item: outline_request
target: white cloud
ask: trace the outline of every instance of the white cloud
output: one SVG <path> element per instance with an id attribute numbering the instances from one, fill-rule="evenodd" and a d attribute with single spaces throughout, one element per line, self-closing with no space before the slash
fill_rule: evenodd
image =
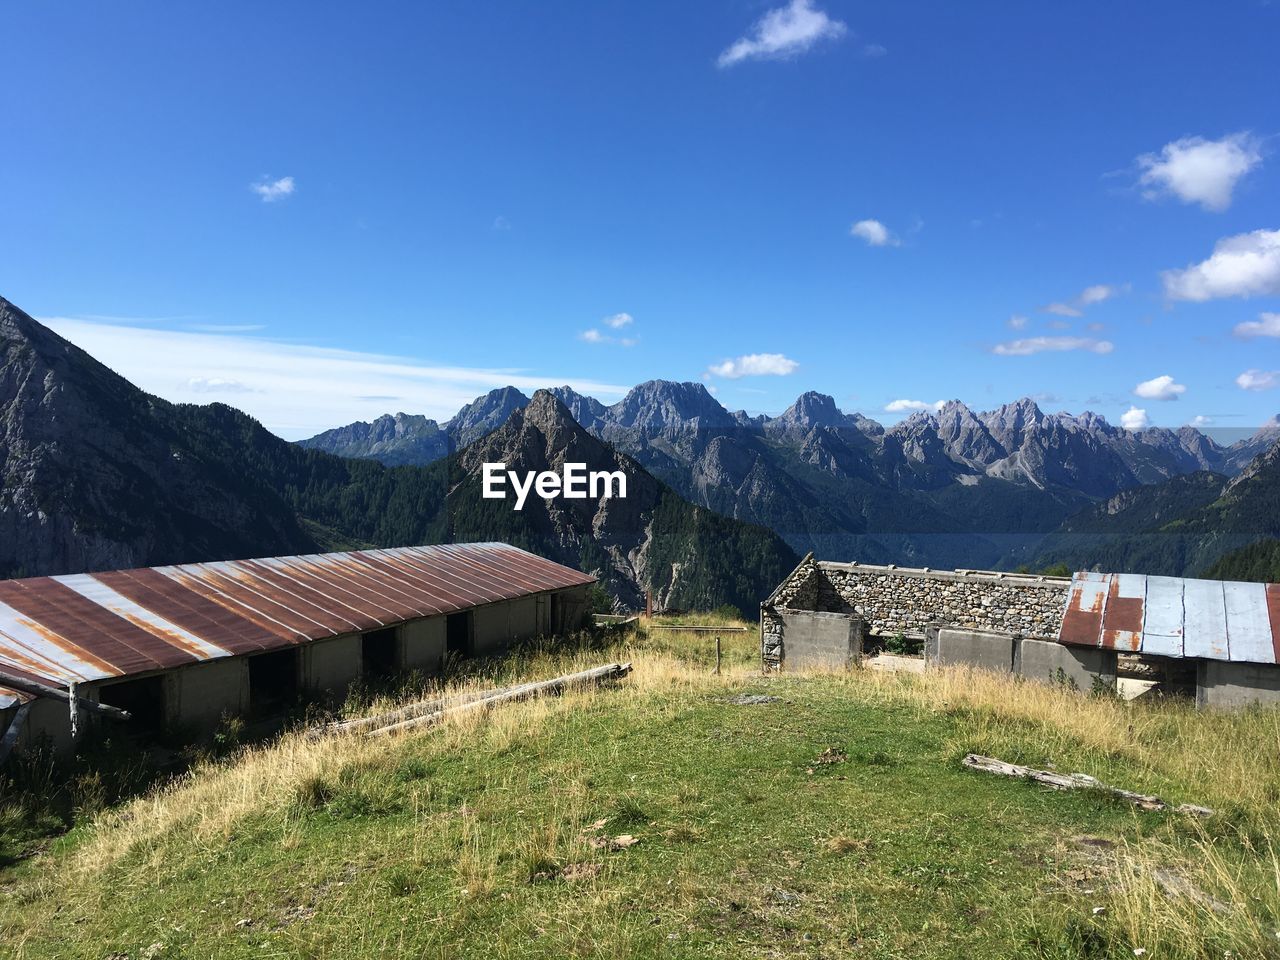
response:
<path id="1" fill-rule="evenodd" d="M 582 340 L 588 343 L 599 344 L 610 342 L 611 339 L 596 329 L 589 329 L 584 331 L 579 335 Z"/>
<path id="2" fill-rule="evenodd" d="M 1084 315 L 1084 308 L 1103 302 L 1125 293 L 1130 289 L 1129 285 L 1096 284 L 1087 287 L 1069 301 L 1052 302 L 1041 309 L 1045 312 L 1061 316 L 1077 318 Z"/>
<path id="3" fill-rule="evenodd" d="M 864 219 L 853 224 L 850 230 L 851 235 L 863 239 L 871 246 L 898 246 L 900 242 L 897 237 L 892 234 L 882 222 L 874 219 Z"/>
<path id="4" fill-rule="evenodd" d="M 1004 356 L 1025 356 L 1045 352 L 1060 352 L 1081 350 L 1099 354 L 1111 353 L 1114 345 L 1109 341 L 1075 337 L 1048 337 L 1042 336 L 1015 340 L 997 344 L 991 349 L 994 354 Z"/>
<path id="5" fill-rule="evenodd" d="M 299 439 L 356 420 L 370 420 L 388 412 L 385 397 L 397 397 L 398 408 L 444 420 L 481 393 L 510 384 L 528 393 L 541 387 L 567 383 L 578 391 L 601 398 L 621 398 L 628 388 L 551 370 L 544 376 L 519 368 L 477 368 L 440 365 L 408 358 L 287 343 L 233 334 L 214 334 L 92 322 L 79 318 L 48 318 L 41 321 L 143 389 L 175 402 L 207 403 L 221 392 L 235 391 L 234 404 L 286 439 Z"/>
<path id="6" fill-rule="evenodd" d="M 1120 417 L 1120 423 L 1121 427 L 1127 430 L 1134 431 L 1142 430 L 1149 426 L 1149 419 L 1145 410 L 1132 406 Z"/>
<path id="7" fill-rule="evenodd" d="M 871 43 L 863 46 L 862 51 L 863 56 L 870 58 L 878 58 L 887 55 L 887 48 L 879 44 Z"/>
<path id="8" fill-rule="evenodd" d="M 274 202 L 292 195 L 295 191 L 295 182 L 293 176 L 286 176 L 273 181 L 266 178 L 250 185 L 250 189 L 260 197 L 263 202 Z"/>
<path id="9" fill-rule="evenodd" d="M 188 386 L 192 391 L 200 393 L 240 393 L 255 392 L 254 389 L 235 379 L 216 377 L 195 377 L 188 380 Z"/>
<path id="10" fill-rule="evenodd" d="M 1015 314 L 1011 316 L 1007 322 L 1008 326 L 1012 329 L 1019 330 L 1024 329 L 1027 325 L 1029 321 L 1028 316 Z"/>
<path id="11" fill-rule="evenodd" d="M 1259 320 L 1242 322 L 1236 325 L 1233 330 L 1234 335 L 1241 338 L 1249 339 L 1257 337 L 1265 337 L 1280 338 L 1280 313 L 1268 312 L 1263 312 L 1259 314 Z"/>
<path id="12" fill-rule="evenodd" d="M 737 379 L 745 376 L 766 375 L 775 375 L 782 376 L 792 374 L 800 365 L 782 354 L 753 354 L 725 360 L 709 367 L 707 374 L 730 379 Z"/>
<path id="13" fill-rule="evenodd" d="M 923 411 L 938 411 L 945 405 L 945 401 L 940 401 L 929 403 L 917 400 L 903 399 L 890 401 L 884 408 L 884 412 L 893 413 Z"/>
<path id="14" fill-rule="evenodd" d="M 1133 390 L 1134 394 L 1140 398 L 1167 401 L 1177 400 L 1186 390 L 1185 385 L 1177 383 L 1172 376 L 1164 375 L 1139 383 Z"/>
<path id="15" fill-rule="evenodd" d="M 1207 140 L 1201 137 L 1188 137 L 1166 144 L 1158 154 L 1146 154 L 1136 159 L 1142 171 L 1139 182 L 1147 199 L 1155 199 L 1164 195 L 1172 195 L 1183 202 L 1199 204 L 1204 210 L 1223 211 L 1230 206 L 1233 191 L 1238 181 L 1262 162 L 1258 139 L 1247 133 L 1237 133 L 1216 141 Z"/>
<path id="16" fill-rule="evenodd" d="M 604 324 L 614 329 L 621 329 L 633 323 L 633 318 L 629 313 L 622 312 L 606 317 L 603 321 Z"/>
<path id="17" fill-rule="evenodd" d="M 1083 306 L 1087 306 L 1102 302 L 1112 298 L 1125 291 L 1128 287 L 1118 287 L 1106 284 L 1096 284 L 1086 288 L 1077 296 L 1077 302 Z"/>
<path id="18" fill-rule="evenodd" d="M 265 324 L 220 324 L 192 323 L 187 325 L 187 329 L 199 332 L 214 333 L 236 333 L 255 332 L 265 329 Z M 102 318 L 89 318 L 93 320 Z"/>
<path id="19" fill-rule="evenodd" d="M 1042 308 L 1044 312 L 1061 316 L 1077 318 L 1083 316 L 1082 311 L 1068 304 L 1059 302 L 1049 304 Z"/>
<path id="20" fill-rule="evenodd" d="M 1165 294 L 1169 299 L 1201 302 L 1217 298 L 1280 294 L 1280 231 L 1264 229 L 1220 239 L 1208 259 L 1181 270 L 1169 270 L 1162 273 Z"/>
<path id="21" fill-rule="evenodd" d="M 492 230 L 503 232 L 509 231 L 513 228 L 509 219 L 501 214 L 495 217 L 492 226 Z"/>
<path id="22" fill-rule="evenodd" d="M 1197 428 L 1208 426 L 1213 424 L 1214 421 L 1212 417 L 1201 415 L 1197 415 L 1192 418 L 1188 425 Z"/>
<path id="23" fill-rule="evenodd" d="M 1251 391 L 1262 391 L 1280 387 L 1280 371 L 1266 371 L 1259 369 L 1249 369 L 1239 375 L 1236 379 L 1237 386 L 1244 390 Z"/>
<path id="24" fill-rule="evenodd" d="M 848 32 L 845 24 L 814 8 L 811 0 L 792 0 L 787 6 L 770 10 L 755 24 L 751 33 L 739 39 L 721 53 L 717 61 L 719 67 L 724 68 L 749 59 L 784 59 L 797 56 L 824 39 L 836 39 Z"/>

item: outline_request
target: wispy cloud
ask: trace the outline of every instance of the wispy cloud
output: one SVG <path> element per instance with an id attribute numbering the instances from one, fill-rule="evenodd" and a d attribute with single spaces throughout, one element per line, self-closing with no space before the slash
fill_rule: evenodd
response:
<path id="1" fill-rule="evenodd" d="M 191 390 L 198 393 L 217 393 L 226 394 L 259 392 L 238 380 L 219 377 L 196 377 L 188 380 L 188 385 Z"/>
<path id="2" fill-rule="evenodd" d="M 384 397 L 398 397 L 399 408 L 443 420 L 483 392 L 510 384 L 528 392 L 547 386 L 567 384 L 584 393 L 604 399 L 622 397 L 628 388 L 551 370 L 544 375 L 520 368 L 481 368 L 434 364 L 417 359 L 275 341 L 238 334 L 221 334 L 97 323 L 78 318 L 42 318 L 42 322 L 145 390 L 175 402 L 205 403 L 234 393 L 234 405 L 256 417 L 270 429 L 288 439 L 298 439 L 356 420 L 370 420 L 387 412 Z"/>
<path id="3" fill-rule="evenodd" d="M 615 337 L 598 328 L 589 328 L 578 335 L 580 339 L 588 343 L 601 345 L 614 344 L 630 348 L 638 343 L 638 338 L 632 337 Z M 601 325 L 612 330 L 621 330 L 634 323 L 634 318 L 629 314 L 624 312 L 608 316 L 601 320 Z"/>
<path id="4" fill-rule="evenodd" d="M 1188 423 L 1188 425 L 1196 428 L 1200 428 L 1212 425 L 1215 422 L 1213 417 L 1202 415 L 1195 415 Z"/>
<path id="5" fill-rule="evenodd" d="M 187 329 L 198 332 L 213 333 L 243 333 L 260 331 L 266 328 L 264 324 L 228 324 L 206 323 L 193 323 L 187 325 Z"/>
<path id="6" fill-rule="evenodd" d="M 924 411 L 938 411 L 945 405 L 945 401 L 938 401 L 931 403 L 917 400 L 905 399 L 897 399 L 885 404 L 884 411 L 888 413 L 894 413 Z"/>
<path id="7" fill-rule="evenodd" d="M 1084 351 L 1099 354 L 1109 354 L 1115 347 L 1110 341 L 1090 338 L 1041 336 L 1014 340 L 997 344 L 991 349 L 994 354 L 1002 356 L 1026 356 L 1046 352 Z"/>
<path id="8" fill-rule="evenodd" d="M 1175 401 L 1188 389 L 1184 385 L 1176 382 L 1171 375 L 1163 375 L 1137 384 L 1133 391 L 1135 395 L 1141 398 L 1162 401 Z"/>
<path id="9" fill-rule="evenodd" d="M 1165 145 L 1159 153 L 1145 154 L 1136 159 L 1141 172 L 1139 180 L 1145 198 L 1149 200 L 1171 195 L 1184 203 L 1200 205 L 1204 210 L 1219 212 L 1230 207 L 1234 190 L 1239 180 L 1262 163 L 1259 140 L 1250 133 L 1243 132 L 1230 135 L 1215 141 L 1197 137 L 1182 138 Z"/>
<path id="10" fill-rule="evenodd" d="M 900 241 L 881 221 L 874 219 L 864 219 L 853 224 L 850 230 L 850 234 L 865 241 L 868 245 L 876 247 L 893 246 L 900 246 Z"/>
<path id="11" fill-rule="evenodd" d="M 1015 314 L 1010 317 L 1006 324 L 1012 329 L 1019 330 L 1025 329 L 1030 319 L 1026 315 Z"/>
<path id="12" fill-rule="evenodd" d="M 1280 338 L 1280 313 L 1268 312 L 1261 312 L 1257 321 L 1247 321 L 1237 324 L 1232 331 L 1235 336 L 1244 339 L 1250 339 L 1259 337 Z"/>
<path id="13" fill-rule="evenodd" d="M 1280 230 L 1261 229 L 1220 239 L 1208 259 L 1181 270 L 1167 270 L 1162 273 L 1165 296 L 1172 300 L 1201 302 L 1213 299 L 1262 295 L 1280 295 Z"/>
<path id="14" fill-rule="evenodd" d="M 1120 424 L 1122 428 L 1131 431 L 1136 431 L 1144 429 L 1149 426 L 1150 422 L 1146 411 L 1135 406 L 1131 406 L 1120 418 Z"/>
<path id="15" fill-rule="evenodd" d="M 1087 287 L 1069 301 L 1059 301 L 1051 303 L 1041 308 L 1045 312 L 1061 316 L 1074 318 L 1083 317 L 1085 309 L 1128 292 L 1129 285 L 1097 284 Z"/>
<path id="16" fill-rule="evenodd" d="M 275 202 L 290 196 L 295 192 L 295 180 L 291 175 L 274 180 L 265 177 L 250 185 L 250 189 L 259 196 L 262 201 L 267 203 Z"/>
<path id="17" fill-rule="evenodd" d="M 1280 387 L 1280 371 L 1265 371 L 1257 368 L 1244 371 L 1236 379 L 1237 387 L 1247 391 L 1263 391 Z"/>
<path id="18" fill-rule="evenodd" d="M 502 232 L 509 231 L 513 228 L 509 219 L 501 214 L 495 217 L 492 226 L 493 230 Z"/>
<path id="19" fill-rule="evenodd" d="M 731 379 L 736 379 L 748 376 L 770 375 L 781 376 L 792 374 L 800 364 L 782 354 L 772 353 L 763 353 L 740 356 L 711 365 L 707 371 L 707 375 Z"/>
<path id="20" fill-rule="evenodd" d="M 1062 302 L 1055 302 L 1047 305 L 1042 308 L 1043 312 L 1068 317 L 1077 318 L 1083 316 L 1083 312 L 1077 308 Z"/>
<path id="21" fill-rule="evenodd" d="M 806 52 L 822 40 L 841 38 L 847 31 L 847 26 L 815 8 L 810 0 L 792 0 L 787 6 L 770 10 L 754 25 L 751 32 L 737 40 L 719 55 L 717 63 L 722 69 L 750 59 L 774 60 L 791 58 Z"/>

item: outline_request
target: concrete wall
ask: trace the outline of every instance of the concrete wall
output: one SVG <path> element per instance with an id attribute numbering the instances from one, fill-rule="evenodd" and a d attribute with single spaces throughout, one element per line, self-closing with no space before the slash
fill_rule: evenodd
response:
<path id="1" fill-rule="evenodd" d="M 1225 708 L 1237 708 L 1255 704 L 1269 705 L 1280 704 L 1280 666 L 1203 660 L 1199 664 L 1197 678 L 1197 706 Z"/>
<path id="2" fill-rule="evenodd" d="M 59 757 L 69 757 L 74 750 L 70 727 L 69 707 L 66 703 L 43 697 L 33 699 L 20 739 L 24 749 L 32 749 L 45 740 Z M 81 688 L 78 695 L 89 699 L 97 699 L 90 690 Z M 89 718 L 83 712 L 80 717 L 81 726 L 90 723 Z"/>
<path id="3" fill-rule="evenodd" d="M 508 605 L 509 628 L 509 639 L 526 639 L 536 636 L 539 632 L 537 620 L 537 601 L 535 597 L 524 597 L 510 601 Z"/>
<path id="4" fill-rule="evenodd" d="M 204 730 L 213 730 L 224 714 L 234 716 L 247 712 L 249 705 L 249 667 L 247 657 L 232 657 L 195 664 L 173 671 L 165 677 L 166 722 L 181 726 L 189 725 Z"/>
<path id="5" fill-rule="evenodd" d="M 1015 646 L 1015 672 L 1028 679 L 1051 683 L 1063 683 L 1087 693 L 1092 692 L 1097 682 L 1114 691 L 1117 681 L 1117 653 L 1111 650 L 1070 646 L 1051 641 L 1024 639 Z"/>
<path id="6" fill-rule="evenodd" d="M 475 655 L 480 656 L 499 653 L 506 647 L 510 636 L 509 630 L 510 604 L 505 601 L 482 605 L 474 608 L 473 625 L 473 650 Z"/>
<path id="7" fill-rule="evenodd" d="M 345 697 L 349 684 L 362 674 L 362 645 L 360 633 L 306 644 L 300 647 L 301 665 L 301 685 L 303 689 L 320 692 L 327 691 L 339 698 Z"/>
<path id="8" fill-rule="evenodd" d="M 443 615 L 408 622 L 400 626 L 399 635 L 402 664 L 406 669 L 415 669 L 430 673 L 436 673 L 442 668 L 445 656 L 446 636 L 446 620 Z"/>
<path id="9" fill-rule="evenodd" d="M 1012 673 L 1014 666 L 1016 640 L 1009 634 L 984 631 L 942 628 L 936 632 L 936 640 L 931 632 L 926 648 L 926 662 L 928 666 L 942 666 L 965 665 L 1006 673 Z"/>
<path id="10" fill-rule="evenodd" d="M 786 637 L 784 668 L 790 671 L 813 669 L 846 669 L 861 659 L 863 647 L 863 623 L 860 619 L 843 614 L 807 611 L 777 610 L 783 623 Z"/>

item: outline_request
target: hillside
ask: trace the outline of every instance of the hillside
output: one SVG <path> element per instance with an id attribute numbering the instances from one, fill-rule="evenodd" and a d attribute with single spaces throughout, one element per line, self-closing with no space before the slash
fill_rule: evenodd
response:
<path id="1" fill-rule="evenodd" d="M 821 957 L 1001 958 L 1269 956 L 1280 902 L 1273 865 L 1249 840 L 1275 835 L 1280 768 L 1271 713 L 1198 714 L 1185 704 L 1126 704 L 985 674 L 951 671 L 912 677 L 868 671 L 820 677 L 762 677 L 754 673 L 753 642 L 729 643 L 726 675 L 711 676 L 706 645 L 695 651 L 654 628 L 614 648 L 594 642 L 556 654 L 531 652 L 469 681 L 466 689 L 546 676 L 613 660 L 634 661 L 636 672 L 618 687 L 514 706 L 406 737 L 376 741 L 287 735 L 280 742 L 211 762 L 152 796 L 106 809 L 37 856 L 0 868 L 0 938 L 22 957 L 398 957 Z M 958 761 L 968 751 L 1091 773 L 1111 783 L 1228 811 L 1200 825 L 1079 793 L 1062 793 L 964 770 Z M 9 795 L 0 807 L 13 825 L 22 815 Z"/>
<path id="2" fill-rule="evenodd" d="M 796 562 L 790 550 L 770 533 L 692 506 L 628 461 L 636 498 L 632 515 L 593 528 L 593 517 L 569 510 L 546 522 L 545 510 L 512 511 L 511 504 L 480 500 L 478 480 L 470 470 L 484 458 L 467 450 L 425 466 L 387 467 L 373 460 L 343 458 L 280 440 L 248 415 L 224 405 L 176 405 L 144 393 L 4 300 L 0 302 L 0 576 L 55 574 L 116 568 L 459 540 L 501 539 L 600 573 L 615 596 L 634 608 L 652 588 L 660 604 L 753 607 Z M 490 453 L 528 418 L 509 419 L 518 398 L 500 390 L 465 409 L 451 424 L 461 437 L 480 435 Z M 540 397 L 542 436 L 574 434 L 575 452 L 613 469 L 620 463 L 613 451 L 578 428 L 549 393 Z M 527 432 L 505 453 L 512 469 L 542 470 L 565 449 L 532 443 Z M 616 504 L 601 508 L 623 517 Z M 595 546 L 600 536 L 613 554 Z"/>

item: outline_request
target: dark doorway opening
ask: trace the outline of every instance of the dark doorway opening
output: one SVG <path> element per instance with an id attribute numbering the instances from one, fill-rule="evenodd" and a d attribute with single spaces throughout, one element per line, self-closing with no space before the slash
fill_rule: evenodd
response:
<path id="1" fill-rule="evenodd" d="M 361 639 L 362 653 L 362 674 L 369 678 L 385 678 L 396 672 L 400 665 L 398 638 L 396 628 L 390 627 L 363 634 Z"/>
<path id="2" fill-rule="evenodd" d="M 99 702 L 129 711 L 131 719 L 117 726 L 123 731 L 131 735 L 147 737 L 161 733 L 165 725 L 165 706 L 164 679 L 161 675 L 128 680 L 99 687 Z"/>
<path id="3" fill-rule="evenodd" d="M 297 648 L 291 648 L 249 657 L 250 705 L 251 713 L 258 717 L 285 709 L 293 705 L 297 698 L 299 683 L 299 661 Z"/>
<path id="4" fill-rule="evenodd" d="M 447 615 L 446 622 L 446 654 L 469 658 L 473 653 L 473 618 L 472 611 L 466 611 Z"/>
<path id="5" fill-rule="evenodd" d="M 550 631 L 552 635 L 558 635 L 563 631 L 562 616 L 562 603 L 558 594 L 550 594 Z"/>

